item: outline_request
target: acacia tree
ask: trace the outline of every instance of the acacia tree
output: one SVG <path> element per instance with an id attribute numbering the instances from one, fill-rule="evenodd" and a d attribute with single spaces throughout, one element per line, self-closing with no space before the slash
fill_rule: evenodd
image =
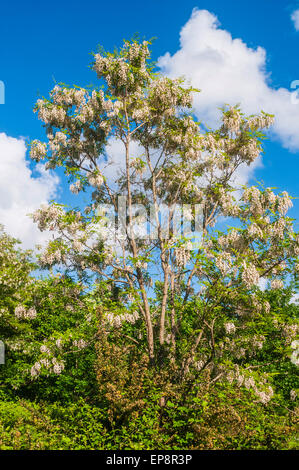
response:
<path id="1" fill-rule="evenodd" d="M 150 60 L 149 43 L 126 42 L 118 53 L 95 53 L 93 67 L 101 84 L 91 92 L 84 88 L 56 85 L 47 99 L 39 99 L 35 109 L 46 128 L 48 142 L 32 141 L 31 156 L 36 161 L 47 159 L 47 169 L 62 167 L 71 184 L 70 189 L 75 194 L 85 191 L 91 201 L 83 212 L 56 204 L 42 207 L 33 215 L 41 230 L 53 229 L 54 238 L 40 257 L 41 264 L 47 267 L 60 263 L 82 276 L 92 273 L 115 289 L 120 303 L 99 309 L 106 337 L 117 332 L 138 348 L 146 347 L 150 364 L 161 369 L 172 368 L 177 381 L 184 381 L 209 370 L 211 383 L 224 378 L 255 390 L 261 401 L 266 403 L 272 395 L 272 389 L 260 389 L 251 374 L 250 360 L 267 342 L 255 325 L 262 319 L 272 320 L 270 306 L 259 287 L 259 280 L 269 280 L 272 289 L 280 289 L 298 272 L 299 236 L 292 230 L 292 220 L 286 215 L 293 202 L 287 193 L 275 194 L 272 189 L 254 186 L 238 187 L 236 179 L 239 167 L 252 164 L 261 153 L 262 130 L 272 125 L 273 117 L 263 112 L 259 115 L 246 117 L 237 106 L 223 109 L 221 128 L 215 131 L 206 131 L 194 118 L 192 111 L 192 94 L 199 91 L 185 85 L 183 79 L 172 80 L 155 72 Z M 109 146 L 112 142 L 121 145 L 119 172 L 108 178 L 107 173 Z M 180 234 L 180 208 L 184 207 L 185 218 L 196 216 L 196 234 Z M 111 205 L 118 220 L 118 231 L 112 233 L 113 225 L 103 228 L 103 205 Z M 150 215 L 153 237 L 140 237 L 140 219 L 135 217 L 139 207 L 139 216 Z M 296 333 L 296 325 L 290 321 L 287 347 Z M 281 331 L 289 322 L 285 320 L 274 327 Z M 120 206 L 125 201 L 126 211 Z"/>

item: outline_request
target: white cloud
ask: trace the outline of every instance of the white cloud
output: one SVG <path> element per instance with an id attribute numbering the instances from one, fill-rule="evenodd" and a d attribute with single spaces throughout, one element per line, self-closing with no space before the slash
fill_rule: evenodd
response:
<path id="1" fill-rule="evenodd" d="M 293 21 L 294 25 L 296 31 L 299 31 L 299 9 L 298 9 L 294 11 L 291 16 L 291 20 Z"/>
<path id="2" fill-rule="evenodd" d="M 296 293 L 295 295 L 294 293 L 290 301 L 291 304 L 295 304 L 298 305 L 299 303 L 299 293 Z"/>
<path id="3" fill-rule="evenodd" d="M 246 185 L 250 179 L 254 177 L 254 171 L 259 168 L 262 168 L 263 166 L 261 157 L 258 157 L 255 161 L 248 166 L 246 163 L 241 164 L 236 171 L 230 181 L 230 183 L 233 187 L 238 188 L 242 188 L 242 186 Z M 233 195 L 237 198 L 241 197 L 241 193 L 239 190 L 238 192 Z"/>
<path id="4" fill-rule="evenodd" d="M 101 158 L 99 165 L 104 175 L 107 179 L 110 184 L 114 181 L 125 172 L 126 164 L 126 159 L 125 148 L 124 144 L 120 140 L 115 138 L 111 138 L 108 142 L 106 149 L 106 161 Z M 144 153 L 144 149 L 135 141 L 132 140 L 130 144 L 130 159 L 141 158 Z"/>
<path id="5" fill-rule="evenodd" d="M 118 177 L 119 177 L 121 173 L 125 170 L 125 149 L 124 144 L 119 140 L 114 138 L 109 140 L 106 149 L 106 161 L 101 160 L 100 166 L 104 174 L 108 181 L 112 181 Z"/>
<path id="6" fill-rule="evenodd" d="M 211 126 L 216 126 L 219 120 L 220 112 L 218 108 L 226 104 L 234 105 L 240 103 L 243 110 L 246 114 L 258 113 L 262 110 L 269 113 L 275 114 L 274 134 L 287 149 L 294 150 L 299 150 L 299 103 L 294 98 L 294 93 L 284 88 L 274 89 L 269 85 L 269 75 L 266 71 L 266 51 L 261 47 L 254 49 L 250 48 L 240 39 L 233 39 L 230 33 L 220 28 L 216 16 L 205 10 L 194 10 L 191 17 L 180 32 L 180 49 L 172 55 L 167 53 L 159 59 L 158 64 L 164 74 L 172 78 L 184 75 L 193 86 L 202 90 L 199 94 L 195 95 L 194 106 L 197 117 L 205 124 Z"/>
<path id="7" fill-rule="evenodd" d="M 268 280 L 265 278 L 261 277 L 259 280 L 258 284 L 259 288 L 263 291 L 265 291 L 268 286 Z"/>
<path id="8" fill-rule="evenodd" d="M 115 138 L 111 138 L 108 142 L 105 154 L 106 159 L 104 160 L 102 156 L 99 162 L 99 166 L 103 174 L 107 179 L 111 187 L 113 187 L 115 182 L 125 171 L 126 164 L 125 157 L 125 148 L 123 143 L 119 140 Z M 255 170 L 263 167 L 262 160 L 260 156 L 249 166 L 244 163 L 238 168 L 230 182 L 235 188 L 239 188 L 246 184 L 253 175 Z M 131 159 L 144 157 L 144 150 L 136 141 L 131 141 L 130 150 L 130 157 Z M 151 162 L 154 167 L 159 156 L 159 152 L 155 152 L 151 154 Z M 203 185 L 205 184 L 205 180 L 199 178 L 199 182 Z M 238 198 L 238 193 L 234 195 Z"/>
<path id="9" fill-rule="evenodd" d="M 42 165 L 37 165 L 38 176 L 34 178 L 25 157 L 26 153 L 26 146 L 24 140 L 10 137 L 3 133 L 0 133 L 0 224 L 4 225 L 7 233 L 21 240 L 24 248 L 33 248 L 35 244 L 44 242 L 49 235 L 45 233 L 41 233 L 28 215 L 38 208 L 41 204 L 46 203 L 55 196 L 59 180 L 57 176 L 46 171 Z"/>

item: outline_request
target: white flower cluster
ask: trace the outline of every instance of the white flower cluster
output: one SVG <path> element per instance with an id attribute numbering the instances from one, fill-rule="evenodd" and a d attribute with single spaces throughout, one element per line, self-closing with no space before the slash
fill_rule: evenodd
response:
<path id="1" fill-rule="evenodd" d="M 4 316 L 8 313 L 8 309 L 6 308 L 0 308 L 0 318 Z"/>
<path id="2" fill-rule="evenodd" d="M 77 220 L 70 223 L 70 224 L 65 227 L 67 231 L 70 235 L 75 236 L 78 231 L 80 230 L 81 226 L 79 221 L 81 217 L 81 215 L 82 214 L 78 213 L 76 215 Z"/>
<path id="3" fill-rule="evenodd" d="M 266 201 L 270 206 L 274 206 L 275 205 L 277 201 L 277 197 L 273 192 L 271 189 L 272 188 L 267 188 L 264 194 L 264 197 Z"/>
<path id="4" fill-rule="evenodd" d="M 37 140 L 33 140 L 31 144 L 30 155 L 31 159 L 36 160 L 34 161 L 38 162 L 43 159 L 46 155 L 47 150 L 47 146 L 46 143 L 43 143 Z"/>
<path id="5" fill-rule="evenodd" d="M 56 251 L 49 251 L 47 250 L 42 253 L 39 259 L 41 265 L 44 266 L 51 265 L 65 261 L 66 258 L 65 257 L 59 249 L 54 250 Z"/>
<path id="6" fill-rule="evenodd" d="M 221 248 L 226 248 L 230 247 L 235 249 L 239 248 L 239 249 L 243 246 L 244 242 L 244 240 L 242 236 L 237 230 L 233 229 L 233 230 L 229 231 L 229 233 L 218 238 L 218 244 L 219 244 Z"/>
<path id="7" fill-rule="evenodd" d="M 145 40 L 143 43 L 139 44 L 136 42 L 131 43 L 127 42 L 126 46 L 128 49 L 128 56 L 130 63 L 135 63 L 137 59 L 140 63 L 140 67 L 144 68 L 146 58 L 149 57 L 149 53 L 148 44 Z"/>
<path id="8" fill-rule="evenodd" d="M 6 346 L 7 350 L 16 351 L 21 351 L 23 355 L 27 354 L 31 354 L 32 353 L 32 349 L 30 346 L 32 345 L 28 345 L 28 342 L 23 340 L 12 340 L 6 339 L 5 344 L 5 348 Z M 25 347 L 28 346 L 27 348 Z"/>
<path id="9" fill-rule="evenodd" d="M 110 100 L 109 105 L 109 109 L 107 109 L 107 117 L 111 118 L 117 116 L 123 108 L 123 104 L 122 102 L 117 100 L 118 101 L 111 102 Z"/>
<path id="10" fill-rule="evenodd" d="M 262 114 L 262 115 L 252 117 L 248 119 L 245 125 L 245 129 L 248 129 L 254 131 L 258 129 L 263 129 L 268 128 L 274 124 L 274 117 L 266 114 Z"/>
<path id="11" fill-rule="evenodd" d="M 62 362 L 57 362 L 55 363 L 54 363 L 53 367 L 53 371 L 54 373 L 59 375 L 64 369 L 64 363 Z"/>
<path id="12" fill-rule="evenodd" d="M 254 312 L 262 313 L 263 309 L 266 310 L 268 307 L 268 302 L 267 304 L 260 301 L 260 299 L 254 296 L 252 296 L 251 299 L 251 304 L 253 308 Z"/>
<path id="13" fill-rule="evenodd" d="M 195 362 L 194 365 L 195 368 L 200 371 L 204 366 L 206 361 L 206 360 L 204 357 L 203 359 Z"/>
<path id="14" fill-rule="evenodd" d="M 66 147 L 68 142 L 67 139 L 67 135 L 64 133 L 60 131 L 57 131 L 54 137 L 52 134 L 48 134 L 49 141 L 49 145 L 50 149 L 54 152 L 59 152 L 61 148 L 62 147 Z"/>
<path id="15" fill-rule="evenodd" d="M 252 286 L 257 285 L 260 277 L 259 274 L 254 265 L 247 265 L 245 261 L 244 261 L 242 265 L 243 267 L 242 276 L 242 280 L 246 287 L 249 288 L 254 287 Z"/>
<path id="16" fill-rule="evenodd" d="M 148 266 L 147 262 L 141 261 L 143 260 L 138 260 L 135 264 L 136 268 L 138 268 L 146 270 Z"/>
<path id="17" fill-rule="evenodd" d="M 227 334 L 231 334 L 235 333 L 236 329 L 236 327 L 234 323 L 230 322 L 226 323 L 224 325 L 225 330 Z"/>
<path id="18" fill-rule="evenodd" d="M 182 93 L 182 90 L 179 89 L 179 81 L 173 80 L 170 87 L 169 79 L 164 77 L 156 81 L 152 82 L 149 96 L 150 106 L 161 116 L 169 117 L 175 114 L 176 109 L 178 106 L 185 107 L 190 107 L 192 103 L 192 98 L 191 93 L 186 92 Z"/>
<path id="19" fill-rule="evenodd" d="M 252 339 L 250 341 L 252 348 L 261 350 L 262 349 L 266 339 L 263 335 L 254 335 Z"/>
<path id="20" fill-rule="evenodd" d="M 90 174 L 88 177 L 88 181 L 90 185 L 94 187 L 99 188 L 101 187 L 104 181 L 103 176 L 100 174 Z"/>
<path id="21" fill-rule="evenodd" d="M 263 304 L 263 309 L 266 314 L 269 314 L 271 309 L 271 306 L 269 302 L 268 301 L 264 301 Z"/>
<path id="22" fill-rule="evenodd" d="M 255 139 L 251 139 L 248 143 L 241 148 L 239 152 L 242 158 L 245 162 L 249 164 L 251 163 L 258 158 L 261 152 L 261 150 L 259 146 L 257 141 Z"/>
<path id="23" fill-rule="evenodd" d="M 129 64 L 125 62 L 124 58 L 110 58 L 104 57 L 100 54 L 96 54 L 94 68 L 97 73 L 99 78 L 104 77 L 107 82 L 108 86 L 114 89 L 126 85 L 129 79 L 129 73 L 128 75 L 129 68 Z"/>
<path id="24" fill-rule="evenodd" d="M 262 193 L 257 187 L 253 186 L 251 187 L 247 187 L 244 191 L 242 198 L 244 201 L 250 203 L 250 209 L 253 214 L 253 215 L 257 216 L 262 215 L 264 211 L 262 203 Z"/>
<path id="25" fill-rule="evenodd" d="M 59 225 L 59 221 L 64 214 L 64 212 L 62 208 L 54 205 L 50 206 L 42 205 L 38 210 L 34 212 L 33 217 L 34 222 L 38 223 L 38 227 L 42 232 L 48 228 L 52 230 Z"/>
<path id="26" fill-rule="evenodd" d="M 262 239 L 263 237 L 263 232 L 261 228 L 255 223 L 252 223 L 248 228 L 248 234 L 251 238 L 255 239 L 257 238 Z"/>
<path id="27" fill-rule="evenodd" d="M 286 227 L 286 222 L 283 218 L 280 219 L 276 221 L 270 226 L 268 228 L 270 234 L 273 239 L 283 239 L 285 233 Z"/>
<path id="28" fill-rule="evenodd" d="M 37 313 L 34 307 L 32 307 L 27 310 L 26 309 L 24 306 L 20 305 L 16 307 L 14 312 L 16 317 L 20 319 L 32 319 L 36 318 L 37 314 Z"/>
<path id="29" fill-rule="evenodd" d="M 38 115 L 39 119 L 43 121 L 45 124 L 49 124 L 54 126 L 61 127 L 63 126 L 65 121 L 66 115 L 66 111 L 61 107 L 50 104 L 45 101 L 41 99 L 37 101 L 37 103 Z"/>
<path id="30" fill-rule="evenodd" d="M 193 245 L 191 240 L 187 240 L 184 244 L 174 247 L 174 250 L 175 262 L 178 267 L 183 268 L 187 265 L 191 258 L 191 252 L 193 249 Z M 170 247 L 173 246 L 176 241 L 175 239 L 170 239 L 168 243 Z"/>
<path id="31" fill-rule="evenodd" d="M 284 337 L 286 341 L 286 344 L 291 344 L 294 339 L 295 338 L 296 338 L 298 331 L 298 325 L 296 324 L 284 324 L 281 330 Z"/>
<path id="32" fill-rule="evenodd" d="M 286 215 L 287 211 L 293 206 L 293 204 L 289 195 L 286 191 L 284 191 L 278 201 L 278 211 L 281 216 Z"/>
<path id="33" fill-rule="evenodd" d="M 198 164 L 198 159 L 201 155 L 201 151 L 203 147 L 203 138 L 199 138 L 198 128 L 194 122 L 190 117 L 184 117 L 181 122 L 180 128 L 176 129 L 176 132 L 171 132 L 167 137 L 167 151 L 177 153 L 178 150 L 183 153 L 186 159 L 196 161 Z M 185 170 L 179 172 L 175 171 L 176 175 L 185 181 L 186 181 L 186 174 Z M 186 187 L 189 187 L 188 183 Z M 179 173 L 181 175 L 177 175 Z"/>
<path id="34" fill-rule="evenodd" d="M 84 244 L 82 243 L 83 242 L 77 239 L 74 239 L 72 243 L 72 246 L 75 251 L 80 253 L 81 252 L 84 250 Z"/>
<path id="35" fill-rule="evenodd" d="M 51 354 L 51 350 L 45 345 L 42 345 L 40 348 L 40 352 L 45 353 L 49 355 Z"/>
<path id="36" fill-rule="evenodd" d="M 149 55 L 148 44 L 145 40 L 142 44 L 138 44 L 135 42 L 126 42 L 121 53 L 121 57 L 115 57 L 111 56 L 105 57 L 100 54 L 95 54 L 95 59 L 94 68 L 99 78 L 104 78 L 113 95 L 117 95 L 121 93 L 124 86 L 126 86 L 127 91 L 134 92 L 136 95 L 142 86 L 149 81 L 149 74 L 146 68 L 146 60 Z M 133 66 L 134 68 L 134 73 L 130 73 Z M 130 92 L 128 95 L 130 101 Z"/>
<path id="37" fill-rule="evenodd" d="M 294 401 L 297 399 L 297 393 L 296 391 L 292 389 L 290 392 L 290 398 L 293 402 Z"/>
<path id="38" fill-rule="evenodd" d="M 256 356 L 258 350 L 262 349 L 266 338 L 262 335 L 255 335 L 251 338 L 244 338 L 241 343 L 240 338 L 236 340 L 232 338 L 226 337 L 223 343 L 220 343 L 220 348 L 217 353 L 218 357 L 222 357 L 224 353 L 229 353 L 229 357 L 234 357 L 240 359 L 247 355 L 249 357 Z M 235 325 L 228 324 L 229 326 L 225 333 L 232 335 L 236 329 Z M 224 326 L 226 330 L 226 326 L 224 325 Z"/>
<path id="39" fill-rule="evenodd" d="M 291 361 L 294 365 L 299 366 L 299 340 L 296 340 L 291 343 L 291 348 L 293 351 L 291 355 Z"/>
<path id="40" fill-rule="evenodd" d="M 222 150 L 222 141 L 217 141 L 213 134 L 211 133 L 207 133 L 202 140 L 202 142 L 203 148 L 212 153 L 216 153 L 218 149 L 219 150 Z"/>
<path id="41" fill-rule="evenodd" d="M 53 102 L 57 105 L 64 106 L 62 105 L 73 106 L 77 106 L 77 107 L 81 106 L 86 102 L 85 98 L 87 93 L 85 89 L 81 88 L 71 88 L 61 87 L 57 85 L 52 89 L 51 96 L 53 98 Z"/>
<path id="42" fill-rule="evenodd" d="M 114 315 L 113 313 L 109 313 L 106 315 L 106 319 L 109 324 L 117 328 L 121 327 L 124 322 L 127 322 L 133 324 L 139 319 L 139 313 L 135 310 L 132 314 L 128 313 L 119 315 Z"/>
<path id="43" fill-rule="evenodd" d="M 83 106 L 82 106 L 79 114 L 77 114 L 76 118 L 80 123 L 84 124 L 87 122 L 93 121 L 96 113 L 95 112 L 95 111 L 91 104 L 87 104 Z"/>
<path id="44" fill-rule="evenodd" d="M 70 188 L 69 188 L 72 193 L 77 194 L 79 193 L 82 188 L 82 184 L 80 180 L 77 180 L 75 183 L 70 185 Z"/>
<path id="45" fill-rule="evenodd" d="M 230 254 L 226 252 L 223 252 L 216 258 L 215 263 L 216 267 L 218 268 L 223 276 L 226 275 L 231 268 L 232 264 L 231 256 Z"/>
<path id="46" fill-rule="evenodd" d="M 274 289 L 282 289 L 284 286 L 284 284 L 282 280 L 278 279 L 273 279 L 271 282 L 271 288 Z"/>
<path id="47" fill-rule="evenodd" d="M 241 116 L 239 110 L 233 107 L 231 107 L 223 116 L 223 129 L 229 132 L 237 134 L 240 132 Z"/>
<path id="48" fill-rule="evenodd" d="M 132 118 L 136 121 L 145 121 L 149 118 L 150 114 L 150 108 L 146 105 L 142 105 L 144 106 L 137 107 L 136 106 L 132 112 Z"/>
<path id="49" fill-rule="evenodd" d="M 233 198 L 232 194 L 228 191 L 227 192 L 223 187 L 219 188 L 219 203 L 221 206 L 223 213 L 223 215 L 228 216 L 236 216 L 238 213 L 238 207 Z"/>
<path id="50" fill-rule="evenodd" d="M 285 216 L 287 212 L 293 205 L 293 204 L 289 195 L 287 192 L 283 192 L 280 196 L 276 196 L 271 189 L 272 188 L 268 188 L 262 193 L 257 187 L 253 186 L 245 189 L 243 194 L 242 199 L 250 204 L 250 210 L 254 216 L 263 216 L 264 212 L 269 208 L 273 210 L 277 208 L 278 212 L 280 216 Z M 269 218 L 267 222 L 270 222 Z M 277 221 L 280 222 L 281 219 Z"/>
<path id="51" fill-rule="evenodd" d="M 80 350 L 84 349 L 86 348 L 88 344 L 85 340 L 81 339 L 77 340 L 74 340 L 73 342 L 73 346 L 74 346 Z"/>
<path id="52" fill-rule="evenodd" d="M 190 259 L 190 250 L 187 250 L 183 247 L 175 247 L 174 250 L 175 257 L 175 261 L 178 267 L 183 268 L 186 266 Z"/>
<path id="53" fill-rule="evenodd" d="M 42 359 L 36 362 L 35 363 L 31 368 L 30 373 L 32 378 L 35 378 L 40 375 L 43 369 L 43 368 L 47 370 L 48 373 L 53 373 L 59 375 L 64 370 L 65 366 L 63 361 L 58 361 L 55 357 L 50 361 L 49 359 L 45 358 Z"/>
<path id="54" fill-rule="evenodd" d="M 231 383 L 236 380 L 238 387 L 244 386 L 248 390 L 252 390 L 258 398 L 258 401 L 263 404 L 267 404 L 270 401 L 274 394 L 274 392 L 271 386 L 268 386 L 267 389 L 260 390 L 257 385 L 253 377 L 251 376 L 247 376 L 240 372 L 238 365 L 235 372 L 230 370 L 226 377 L 230 384 Z"/>
<path id="55" fill-rule="evenodd" d="M 265 390 L 261 391 L 256 389 L 254 390 L 259 399 L 259 402 L 263 404 L 267 404 L 270 401 L 274 394 L 274 392 L 271 386 L 269 386 L 268 389 L 268 391 Z"/>

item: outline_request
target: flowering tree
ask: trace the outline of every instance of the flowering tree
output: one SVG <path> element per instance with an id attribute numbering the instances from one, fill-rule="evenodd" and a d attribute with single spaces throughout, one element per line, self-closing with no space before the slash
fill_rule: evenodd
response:
<path id="1" fill-rule="evenodd" d="M 272 125 L 273 117 L 263 112 L 257 116 L 245 117 L 237 106 L 223 109 L 221 128 L 215 131 L 205 131 L 192 115 L 192 94 L 199 91 L 185 85 L 183 79 L 172 80 L 156 73 L 150 63 L 149 42 L 125 42 L 119 53 L 95 53 L 93 67 L 102 85 L 91 92 L 86 89 L 55 86 L 48 99 L 39 99 L 35 109 L 46 128 L 48 142 L 32 141 L 31 156 L 36 161 L 47 159 L 47 169 L 62 167 L 71 184 L 70 189 L 75 194 L 85 192 L 91 199 L 84 211 L 70 210 L 58 204 L 41 207 L 33 216 L 41 230 L 53 229 L 54 237 L 40 257 L 41 264 L 46 267 L 61 264 L 85 278 L 93 273 L 112 290 L 116 301 L 108 304 L 98 301 L 100 339 L 120 338 L 126 348 L 130 345 L 140 351 L 146 350 L 150 367 L 172 372 L 176 383 L 191 382 L 208 373 L 210 384 L 224 379 L 253 390 L 260 400 L 266 404 L 274 392 L 260 377 L 258 382 L 251 361 L 267 347 L 266 328 L 281 334 L 288 330 L 287 339 L 284 343 L 284 357 L 290 356 L 290 345 L 296 333 L 295 320 L 275 317 L 263 291 L 259 289 L 260 281 L 269 282 L 272 290 L 281 289 L 295 277 L 298 270 L 299 236 L 292 230 L 292 221 L 286 214 L 292 203 L 288 193 L 275 194 L 271 188 L 238 186 L 238 171 L 242 166 L 252 164 L 261 154 L 262 130 Z M 117 143 L 121 149 L 119 171 L 108 177 L 107 166 L 111 170 L 108 156 L 110 143 Z"/>
<path id="2" fill-rule="evenodd" d="M 0 225 L 0 338 L 5 348 L 4 363 L 1 362 L 0 373 L 0 385 L 1 393 L 5 392 L 8 396 L 20 388 L 37 385 L 36 391 L 40 397 L 44 391 L 46 397 L 50 391 L 59 397 L 67 395 L 74 388 L 86 387 L 86 382 L 80 383 L 80 376 L 83 369 L 85 378 L 91 381 L 95 375 L 91 363 L 94 363 L 94 351 L 85 349 L 89 345 L 81 338 L 92 338 L 96 332 L 95 323 L 92 319 L 93 303 L 92 296 L 83 295 L 84 291 L 83 287 L 66 276 L 50 276 L 45 279 L 37 279 L 35 269 L 39 267 L 31 261 L 31 251 L 24 251 L 17 246 L 17 241 L 5 234 Z M 41 376 L 46 376 L 56 377 L 55 388 L 48 384 L 49 390 L 38 389 L 38 384 L 32 384 L 32 380 Z M 61 374 L 64 369 L 68 371 L 69 376 L 64 382 Z M 80 358 L 78 363 L 78 354 Z"/>

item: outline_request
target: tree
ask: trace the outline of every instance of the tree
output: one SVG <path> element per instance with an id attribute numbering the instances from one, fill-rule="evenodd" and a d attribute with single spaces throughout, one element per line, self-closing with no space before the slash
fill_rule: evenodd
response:
<path id="1" fill-rule="evenodd" d="M 91 200 L 83 212 L 54 203 L 40 208 L 33 216 L 41 230 L 52 229 L 55 236 L 39 259 L 44 267 L 61 264 L 84 279 L 92 274 L 113 292 L 114 302 L 98 301 L 99 321 L 99 336 L 103 345 L 110 341 L 110 353 L 115 355 L 115 337 L 125 352 L 132 348 L 140 354 L 146 349 L 149 363 L 148 369 L 172 378 L 173 383 L 194 384 L 202 377 L 211 384 L 226 380 L 253 390 L 261 402 L 268 403 L 274 391 L 255 370 L 254 358 L 260 356 L 270 340 L 265 334 L 266 328 L 289 329 L 281 357 L 289 361 L 291 341 L 296 333 L 296 320 L 276 317 L 273 313 L 264 293 L 259 288 L 259 280 L 269 280 L 272 289 L 281 289 L 298 277 L 299 236 L 293 231 L 292 220 L 286 214 L 292 203 L 288 193 L 275 194 L 272 188 L 238 186 L 236 179 L 240 167 L 251 164 L 262 152 L 262 130 L 272 125 L 273 117 L 264 112 L 259 115 L 245 117 L 238 106 L 223 109 L 221 127 L 215 131 L 205 131 L 192 115 L 192 94 L 199 91 L 186 86 L 183 79 L 172 80 L 155 72 L 150 60 L 149 42 L 125 41 L 119 52 L 94 54 L 93 67 L 102 85 L 91 92 L 84 88 L 56 85 L 47 99 L 39 99 L 35 108 L 46 129 L 48 142 L 32 141 L 31 156 L 36 161 L 47 160 L 47 169 L 62 167 L 71 184 L 70 190 L 76 194 L 84 190 Z M 109 179 L 104 170 L 108 145 L 118 141 L 122 148 L 120 172 Z M 142 236 L 141 227 L 146 218 L 151 230 L 151 237 Z M 113 215 L 107 219 L 107 211 L 112 208 Z M 192 223 L 197 230 L 191 234 Z M 114 215 L 118 223 L 115 231 Z M 184 218 L 183 234 L 181 214 Z"/>
<path id="2" fill-rule="evenodd" d="M 1 228 L 0 236 L 0 337 L 5 347 L 5 357 L 0 369 L 0 395 L 13 396 L 17 390 L 23 392 L 23 396 L 55 397 L 66 400 L 73 396 L 74 388 L 78 391 L 84 390 L 85 394 L 94 393 L 95 375 L 94 365 L 95 359 L 94 348 L 88 347 L 94 344 L 93 336 L 97 333 L 92 294 L 84 296 L 84 287 L 66 276 L 53 275 L 39 280 L 35 269 L 39 267 L 31 261 L 32 253 L 18 247 L 17 241 L 4 233 Z M 35 378 L 43 379 L 44 384 L 34 382 Z M 62 371 L 68 373 L 61 376 Z"/>

